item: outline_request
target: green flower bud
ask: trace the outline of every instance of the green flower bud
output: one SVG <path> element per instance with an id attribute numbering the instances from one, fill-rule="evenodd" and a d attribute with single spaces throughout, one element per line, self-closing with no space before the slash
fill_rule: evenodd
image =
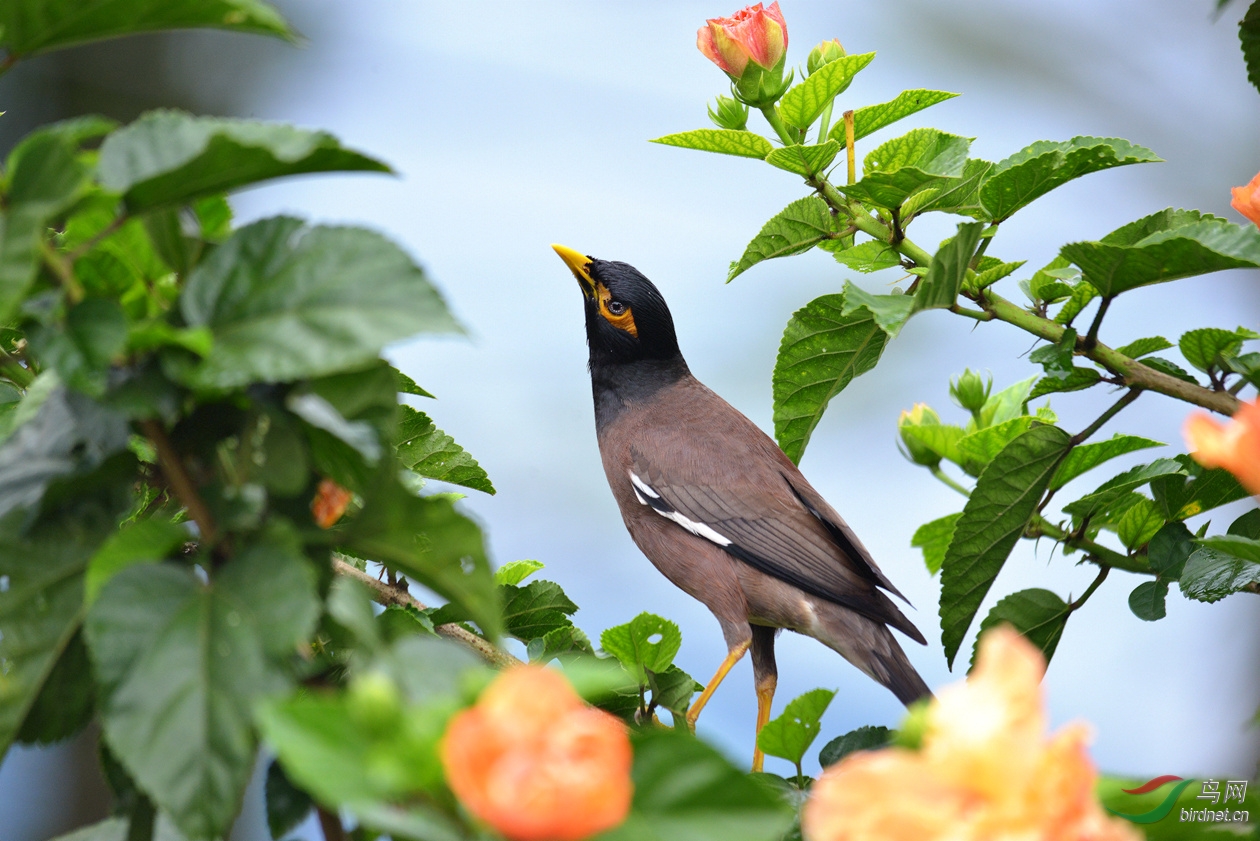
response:
<path id="1" fill-rule="evenodd" d="M 989 396 L 992 385 L 992 376 L 986 380 L 979 374 L 966 369 L 962 375 L 955 379 L 951 379 L 950 392 L 951 396 L 958 405 L 974 414 L 978 413 L 983 407 Z"/>
<path id="2" fill-rule="evenodd" d="M 725 96 L 717 96 L 716 111 L 713 106 L 709 106 L 708 113 L 711 121 L 721 129 L 744 130 L 746 127 L 749 110 L 747 106 L 742 104 L 733 98 Z"/>
<path id="3" fill-rule="evenodd" d="M 845 50 L 837 38 L 821 43 L 812 49 L 807 60 L 807 74 L 811 75 L 824 65 L 846 56 Z"/>
<path id="4" fill-rule="evenodd" d="M 937 466 L 941 460 L 941 456 L 929 448 L 916 437 L 907 431 L 909 427 L 940 425 L 940 417 L 926 404 L 918 403 L 910 410 L 902 412 L 898 421 L 899 433 L 907 455 L 912 462 L 929 468 Z"/>

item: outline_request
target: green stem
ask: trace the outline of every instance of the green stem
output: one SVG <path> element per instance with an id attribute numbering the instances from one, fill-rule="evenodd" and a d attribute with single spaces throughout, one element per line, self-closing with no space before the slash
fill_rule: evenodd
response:
<path id="1" fill-rule="evenodd" d="M 1070 441 L 1072 447 L 1079 445 L 1093 435 L 1107 422 L 1122 410 L 1132 403 L 1140 396 L 1142 389 L 1138 388 L 1132 388 L 1115 403 L 1086 428 L 1072 437 Z"/>
<path id="2" fill-rule="evenodd" d="M 979 321 L 989 321 L 995 318 L 994 314 L 981 310 L 975 310 L 955 304 L 950 307 L 950 312 Z"/>
<path id="3" fill-rule="evenodd" d="M 785 145 L 796 145 L 797 142 L 790 132 L 773 105 L 768 105 L 760 109 L 767 121 Z"/>
<path id="4" fill-rule="evenodd" d="M 1030 538 L 1046 536 L 1068 547 L 1084 552 L 1090 562 L 1136 573 L 1151 575 L 1155 574 L 1145 556 L 1127 556 L 1080 536 L 1072 534 L 1060 528 L 1039 515 L 1034 514 L 1025 530 L 1024 536 Z"/>
<path id="5" fill-rule="evenodd" d="M 966 497 L 970 498 L 970 491 L 947 475 L 938 464 L 929 468 L 933 476 L 946 485 Z"/>
<path id="6" fill-rule="evenodd" d="M 1082 594 L 1080 597 L 1073 601 L 1068 606 L 1068 613 L 1073 612 L 1080 608 L 1094 593 L 1107 577 L 1110 571 L 1111 567 L 1105 565 L 1100 567 L 1098 574 L 1094 580 Z"/>
<path id="7" fill-rule="evenodd" d="M 11 357 L 7 357 L 0 364 L 0 374 L 22 390 L 27 389 L 35 378 L 34 373 Z"/>
<path id="8" fill-rule="evenodd" d="M 818 143 L 824 143 L 827 141 L 830 121 L 832 116 L 834 101 L 832 99 L 824 108 L 820 117 L 818 137 Z"/>
<path id="9" fill-rule="evenodd" d="M 74 274 L 72 264 L 68 262 L 46 241 L 41 240 L 40 245 L 41 254 L 44 262 L 57 278 L 64 289 L 71 304 L 76 304 L 82 301 L 85 293 Z"/>
<path id="10" fill-rule="evenodd" d="M 1103 320 L 1111 303 L 1112 297 L 1104 297 L 1101 301 L 1099 308 L 1084 340 L 1084 346 L 1086 350 L 1093 348 L 1097 345 L 1097 337 Z"/>

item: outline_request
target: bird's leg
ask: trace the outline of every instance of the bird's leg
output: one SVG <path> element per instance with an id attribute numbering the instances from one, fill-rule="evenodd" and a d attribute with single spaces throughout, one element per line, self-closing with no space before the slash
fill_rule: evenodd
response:
<path id="1" fill-rule="evenodd" d="M 739 643 L 729 649 L 728 654 L 698 698 L 688 711 L 686 718 L 689 729 L 694 730 L 695 724 L 701 712 L 722 681 L 733 667 L 744 655 L 748 650 L 751 643 L 750 639 Z"/>
<path id="2" fill-rule="evenodd" d="M 777 684 L 777 670 L 773 647 L 777 629 L 753 624 L 751 645 L 755 685 L 758 702 L 755 745 L 751 771 L 762 772 L 765 756 L 756 741 L 762 729 L 770 719 L 773 698 Z"/>

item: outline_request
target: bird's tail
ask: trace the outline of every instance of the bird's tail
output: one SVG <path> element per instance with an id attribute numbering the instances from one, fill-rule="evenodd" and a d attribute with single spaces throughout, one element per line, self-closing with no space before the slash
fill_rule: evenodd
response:
<path id="1" fill-rule="evenodd" d="M 909 661 L 904 651 L 887 626 L 838 605 L 816 603 L 814 605 L 820 626 L 814 636 L 834 650 L 875 680 L 889 689 L 906 706 L 918 700 L 932 697 L 931 691 Z"/>

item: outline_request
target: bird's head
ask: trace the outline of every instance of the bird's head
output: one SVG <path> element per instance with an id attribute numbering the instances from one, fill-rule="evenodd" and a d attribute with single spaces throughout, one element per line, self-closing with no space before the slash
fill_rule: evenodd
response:
<path id="1" fill-rule="evenodd" d="M 552 247 L 576 277 L 584 297 L 586 327 L 592 363 L 626 363 L 644 360 L 674 361 L 680 358 L 674 326 L 668 307 L 656 286 L 635 268 L 625 263 L 595 259 L 560 244 Z"/>

